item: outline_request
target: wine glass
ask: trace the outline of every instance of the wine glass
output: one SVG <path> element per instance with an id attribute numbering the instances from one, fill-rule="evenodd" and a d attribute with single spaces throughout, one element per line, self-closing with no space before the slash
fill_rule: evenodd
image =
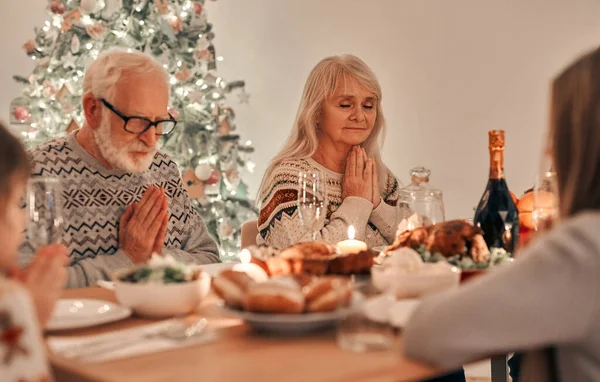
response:
<path id="1" fill-rule="evenodd" d="M 298 193 L 298 208 L 300 220 L 305 230 L 310 231 L 311 235 L 313 241 L 317 239 L 317 235 L 320 229 L 324 225 L 326 214 L 327 205 L 326 198 L 326 192 L 324 178 L 321 172 L 317 171 L 300 171 L 298 175 L 299 186 Z"/>
<path id="2" fill-rule="evenodd" d="M 27 201 L 29 217 L 28 232 L 28 238 L 32 246 L 36 249 L 54 243 L 60 243 L 63 230 L 63 224 L 62 207 L 60 195 L 60 183 L 58 179 L 54 178 L 32 178 L 28 183 Z"/>
<path id="3" fill-rule="evenodd" d="M 539 175 L 534 188 L 533 195 L 532 217 L 536 232 L 542 232 L 548 230 L 552 227 L 558 216 L 558 199 L 557 192 L 556 173 L 552 170 L 544 171 Z"/>

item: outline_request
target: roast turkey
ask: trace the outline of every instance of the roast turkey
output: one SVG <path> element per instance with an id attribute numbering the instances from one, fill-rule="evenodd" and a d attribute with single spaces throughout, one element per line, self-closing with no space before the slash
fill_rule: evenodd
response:
<path id="1" fill-rule="evenodd" d="M 453 220 L 426 227 L 422 227 L 400 233 L 394 242 L 386 251 L 388 252 L 401 247 L 409 247 L 417 250 L 424 245 L 431 254 L 439 253 L 445 257 L 449 257 L 457 255 L 462 256 L 470 256 L 475 262 L 485 262 L 489 260 L 490 252 L 484 240 L 481 229 L 463 220 Z"/>

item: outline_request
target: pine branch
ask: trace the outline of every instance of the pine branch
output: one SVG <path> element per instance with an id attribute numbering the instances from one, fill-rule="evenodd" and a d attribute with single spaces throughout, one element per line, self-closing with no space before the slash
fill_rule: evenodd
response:
<path id="1" fill-rule="evenodd" d="M 13 80 L 18 83 L 27 85 L 29 84 L 29 80 L 26 77 L 18 75 L 13 75 Z"/>

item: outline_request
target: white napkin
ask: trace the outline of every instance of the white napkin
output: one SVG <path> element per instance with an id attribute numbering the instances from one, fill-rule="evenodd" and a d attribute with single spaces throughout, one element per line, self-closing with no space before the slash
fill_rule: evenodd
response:
<path id="1" fill-rule="evenodd" d="M 110 290 L 114 290 L 115 288 L 115 282 L 102 280 L 98 280 L 97 283 L 97 285 L 103 288 Z"/>
<path id="2" fill-rule="evenodd" d="M 381 323 L 386 323 L 398 328 L 404 328 L 408 323 L 412 315 L 421 302 L 421 299 L 405 299 L 394 301 L 394 296 L 381 295 L 365 301 L 363 307 L 363 311 L 365 315 L 369 320 Z"/>
<path id="3" fill-rule="evenodd" d="M 398 328 L 404 328 L 408 323 L 412 315 L 418 307 L 422 300 L 418 299 L 403 299 L 405 300 L 400 300 L 394 303 L 389 309 L 390 324 Z"/>
<path id="4" fill-rule="evenodd" d="M 158 337 L 144 338 L 143 334 L 149 331 L 152 332 L 158 330 L 173 322 L 169 320 L 129 329 L 116 331 L 105 334 L 92 336 L 70 337 L 53 336 L 48 338 L 47 343 L 51 350 L 56 354 L 60 356 L 66 356 L 73 353 L 72 351 L 74 346 L 80 346 L 85 348 L 86 344 L 91 346 L 98 341 L 105 340 L 120 339 L 124 337 L 131 337 L 131 341 L 116 349 L 100 354 L 94 356 L 77 358 L 81 361 L 86 362 L 99 362 L 118 359 L 173 349 L 212 342 L 217 338 L 216 332 L 212 330 L 204 332 L 183 340 L 163 337 Z"/>

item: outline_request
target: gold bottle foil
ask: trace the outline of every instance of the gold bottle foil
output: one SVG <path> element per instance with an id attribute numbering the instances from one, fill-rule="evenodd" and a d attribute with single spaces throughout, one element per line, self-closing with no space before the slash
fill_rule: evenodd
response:
<path id="1" fill-rule="evenodd" d="M 490 165 L 490 172 L 489 179 L 500 179 L 504 177 L 504 158 L 505 138 L 505 134 L 504 130 L 492 130 L 488 132 L 489 136 Z"/>

